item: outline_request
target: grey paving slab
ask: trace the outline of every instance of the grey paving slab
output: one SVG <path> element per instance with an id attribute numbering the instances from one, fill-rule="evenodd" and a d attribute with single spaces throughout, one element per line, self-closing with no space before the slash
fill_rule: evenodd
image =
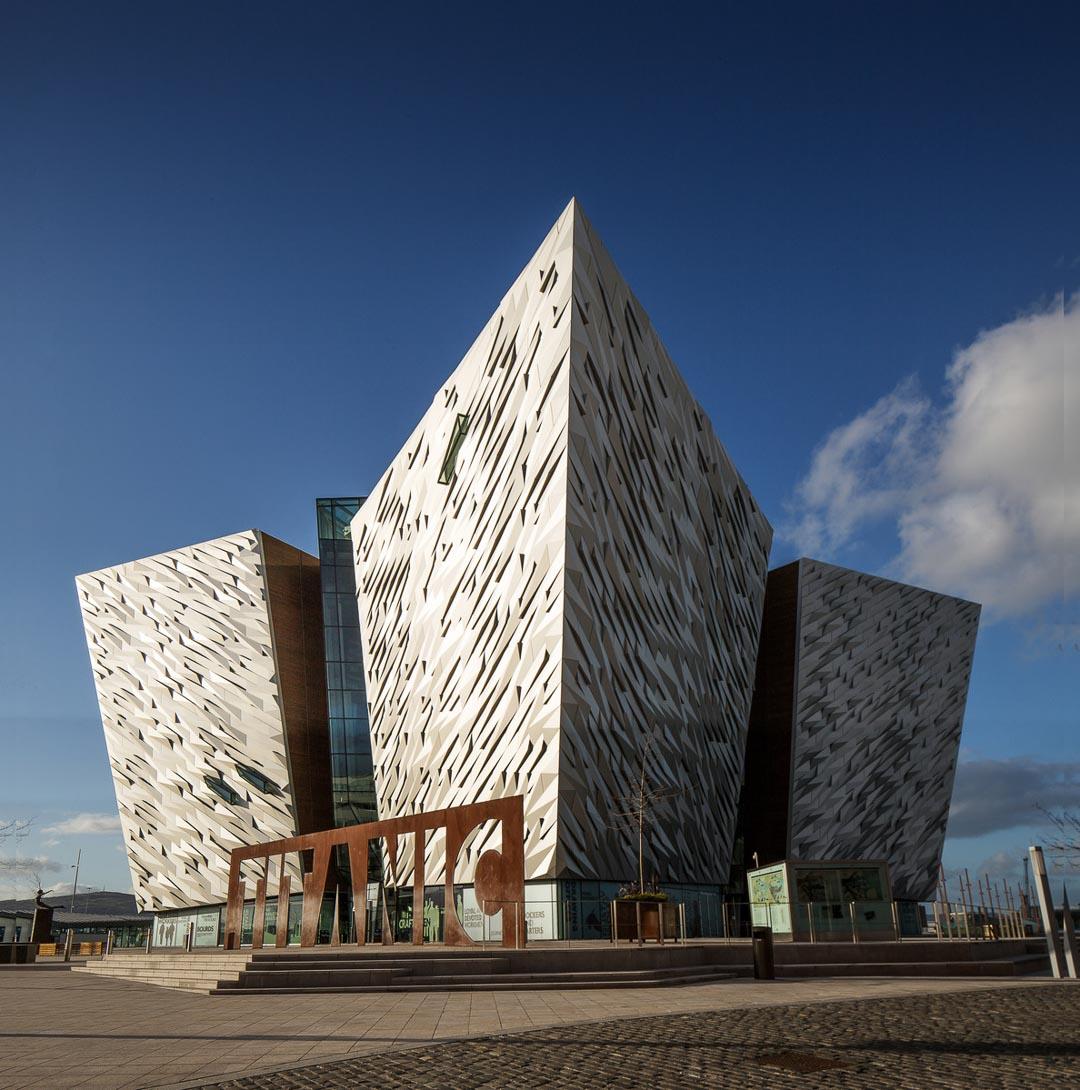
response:
<path id="1" fill-rule="evenodd" d="M 879 991 L 872 1000 L 760 1006 L 602 1021 L 460 1041 L 215 1082 L 216 1090 L 344 1090 L 453 1087 L 459 1090 L 556 1087 L 571 1090 L 616 1087 L 684 1090 L 689 1085 L 750 1090 L 796 1084 L 801 1088 L 924 1090 L 929 1087 L 1016 1090 L 1069 1090 L 1080 1085 L 1080 987 L 1061 985 L 1004 991 L 990 990 L 882 997 Z"/>
<path id="2" fill-rule="evenodd" d="M 587 1021 L 847 999 L 1017 989 L 1016 981 L 900 980 L 882 981 L 825 980 L 772 982 L 730 981 L 681 988 L 545 992 L 360 994 L 346 995 L 211 997 L 78 973 L 9 974 L 0 984 L 0 1089 L 94 1086 L 102 1090 L 175 1086 L 201 1079 L 352 1055 L 365 1057 L 464 1036 L 531 1032 L 542 1026 L 571 1025 Z"/>

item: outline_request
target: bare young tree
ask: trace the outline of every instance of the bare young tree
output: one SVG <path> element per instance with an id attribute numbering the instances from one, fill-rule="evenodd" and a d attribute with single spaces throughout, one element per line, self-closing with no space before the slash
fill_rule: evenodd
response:
<path id="1" fill-rule="evenodd" d="M 0 845 L 7 847 L 9 841 L 14 853 L 8 857 L 7 853 L 0 855 L 0 874 L 4 883 L 12 892 L 19 893 L 37 864 L 37 860 L 20 859 L 19 847 L 21 843 L 30 834 L 35 817 L 17 817 L 0 820 Z"/>
<path id="2" fill-rule="evenodd" d="M 1080 866 L 1080 816 L 1067 810 L 1056 813 L 1039 804 L 1038 809 L 1042 812 L 1055 830 L 1044 849 L 1059 863 L 1069 867 Z"/>
<path id="3" fill-rule="evenodd" d="M 32 816 L 28 818 L 22 818 L 0 819 L 0 843 L 5 842 L 9 839 L 14 838 L 17 845 L 20 840 L 29 835 L 29 831 L 35 820 Z"/>
<path id="4" fill-rule="evenodd" d="M 655 726 L 649 734 L 641 755 L 640 772 L 635 790 L 627 795 L 617 797 L 616 801 L 622 808 L 614 813 L 615 820 L 609 826 L 613 828 L 635 829 L 637 833 L 638 883 L 639 892 L 646 890 L 644 861 L 647 824 L 656 807 L 664 801 L 682 793 L 684 789 L 675 785 L 653 788 L 649 783 L 648 764 L 656 734 Z"/>

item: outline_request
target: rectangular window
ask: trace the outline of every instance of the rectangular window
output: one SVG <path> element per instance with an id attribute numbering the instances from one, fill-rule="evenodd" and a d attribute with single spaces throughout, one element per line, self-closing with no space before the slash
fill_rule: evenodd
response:
<path id="1" fill-rule="evenodd" d="M 342 693 L 343 701 L 343 715 L 347 718 L 358 718 L 367 719 L 368 711 L 366 693 L 361 690 L 347 690 Z"/>
<path id="2" fill-rule="evenodd" d="M 469 424 L 469 415 L 458 413 L 452 432 L 446 454 L 443 461 L 439 478 L 439 484 L 450 484 L 455 474 L 457 457 L 463 442 L 468 432 Z"/>
<path id="3" fill-rule="evenodd" d="M 341 681 L 340 688 L 356 690 L 363 690 L 365 686 L 365 681 L 362 662 L 342 662 L 341 667 Z"/>
<path id="4" fill-rule="evenodd" d="M 359 624 L 357 599 L 351 594 L 338 594 L 337 596 L 337 605 L 339 625 L 352 627 Z"/>
<path id="5" fill-rule="evenodd" d="M 341 635 L 342 653 L 339 661 L 350 662 L 362 662 L 361 636 L 359 628 L 343 628 L 339 630 Z"/>

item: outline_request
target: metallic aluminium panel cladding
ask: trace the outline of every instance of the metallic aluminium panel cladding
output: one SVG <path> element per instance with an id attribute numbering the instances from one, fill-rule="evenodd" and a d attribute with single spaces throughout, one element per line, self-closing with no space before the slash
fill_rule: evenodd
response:
<path id="1" fill-rule="evenodd" d="M 805 859 L 887 859 L 895 897 L 924 900 L 932 895 L 944 841 L 980 610 L 977 604 L 813 560 L 799 560 L 798 640 L 792 745 L 790 856 Z"/>
<path id="2" fill-rule="evenodd" d="M 135 894 L 142 908 L 159 910 L 222 902 L 226 897 L 231 849 L 329 825 L 329 803 L 317 561 L 254 529 L 82 576 L 76 581 Z"/>
<path id="3" fill-rule="evenodd" d="M 636 872 L 634 835 L 611 826 L 638 773 L 647 737 L 656 729 L 648 771 L 654 786 L 681 789 L 658 814 L 647 866 L 669 880 L 715 882 L 727 875 L 771 530 L 648 322 L 574 202 L 570 203 L 352 523 L 380 817 L 521 793 L 526 794 L 526 876 L 626 879 Z M 469 419 L 449 484 L 438 480 L 459 414 Z M 437 881 L 442 862 L 436 849 L 429 860 L 429 881 Z M 468 882 L 479 842 L 459 873 Z"/>
<path id="4" fill-rule="evenodd" d="M 718 883 L 728 879 L 772 529 L 632 293 L 588 221 L 579 215 L 574 241 L 574 312 L 570 414 L 562 743 L 560 751 L 560 860 L 575 876 L 613 878 L 637 874 L 636 838 L 611 828 L 639 783 L 646 734 L 655 730 L 647 768 L 650 786 L 678 792 L 655 810 L 645 870 L 671 882 Z"/>
<path id="5" fill-rule="evenodd" d="M 566 211 L 527 265 L 352 522 L 375 779 L 380 819 L 524 793 L 527 877 L 548 876 L 555 871 L 563 641 L 562 570 L 566 536 L 565 497 L 572 270 L 572 212 Z M 449 485 L 438 481 L 459 414 L 469 415 L 468 431 Z M 457 871 L 459 881 L 471 881 L 476 857 L 491 844 L 485 834 L 467 847 Z M 443 881 L 442 846 L 434 843 L 425 863 L 428 883 Z"/>

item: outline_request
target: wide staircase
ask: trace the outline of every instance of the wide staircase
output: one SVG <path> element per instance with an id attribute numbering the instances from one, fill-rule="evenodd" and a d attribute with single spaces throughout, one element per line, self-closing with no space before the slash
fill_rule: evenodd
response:
<path id="1" fill-rule="evenodd" d="M 309 952 L 305 955 L 255 954 L 236 980 L 221 981 L 211 994 L 220 995 L 260 993 L 285 994 L 324 992 L 527 990 L 644 987 L 709 982 L 734 976 L 728 966 L 699 963 L 692 959 L 681 958 L 674 963 L 635 964 L 632 959 L 589 957 L 587 952 L 562 951 L 555 959 L 530 957 L 533 951 L 392 957 L 384 954 L 352 954 Z"/>
<path id="2" fill-rule="evenodd" d="M 644 947 L 581 944 L 576 946 L 536 945 L 524 950 L 400 946 L 174 952 L 115 951 L 107 957 L 74 967 L 73 971 L 224 996 L 267 994 L 523 990 L 649 987 L 695 984 L 753 975 L 752 951 L 748 942 L 703 942 Z M 775 943 L 776 975 L 781 979 L 840 977 L 1017 977 L 1047 971 L 1048 964 L 1044 940 L 977 942 L 909 940 L 901 943 Z"/>
<path id="3" fill-rule="evenodd" d="M 733 977 L 737 972 L 729 965 L 711 963 L 692 946 L 653 948 L 532 949 L 519 951 L 400 947 L 226 951 L 152 952 L 115 951 L 107 957 L 78 967 L 75 971 L 217 995 L 444 991 L 646 987 L 707 982 Z"/>
<path id="4" fill-rule="evenodd" d="M 236 981 L 250 958 L 250 951 L 227 952 L 220 950 L 185 952 L 156 951 L 149 953 L 130 950 L 118 950 L 99 960 L 88 960 L 85 965 L 72 966 L 72 971 L 118 979 L 205 993 L 212 991 L 221 981 Z"/>

